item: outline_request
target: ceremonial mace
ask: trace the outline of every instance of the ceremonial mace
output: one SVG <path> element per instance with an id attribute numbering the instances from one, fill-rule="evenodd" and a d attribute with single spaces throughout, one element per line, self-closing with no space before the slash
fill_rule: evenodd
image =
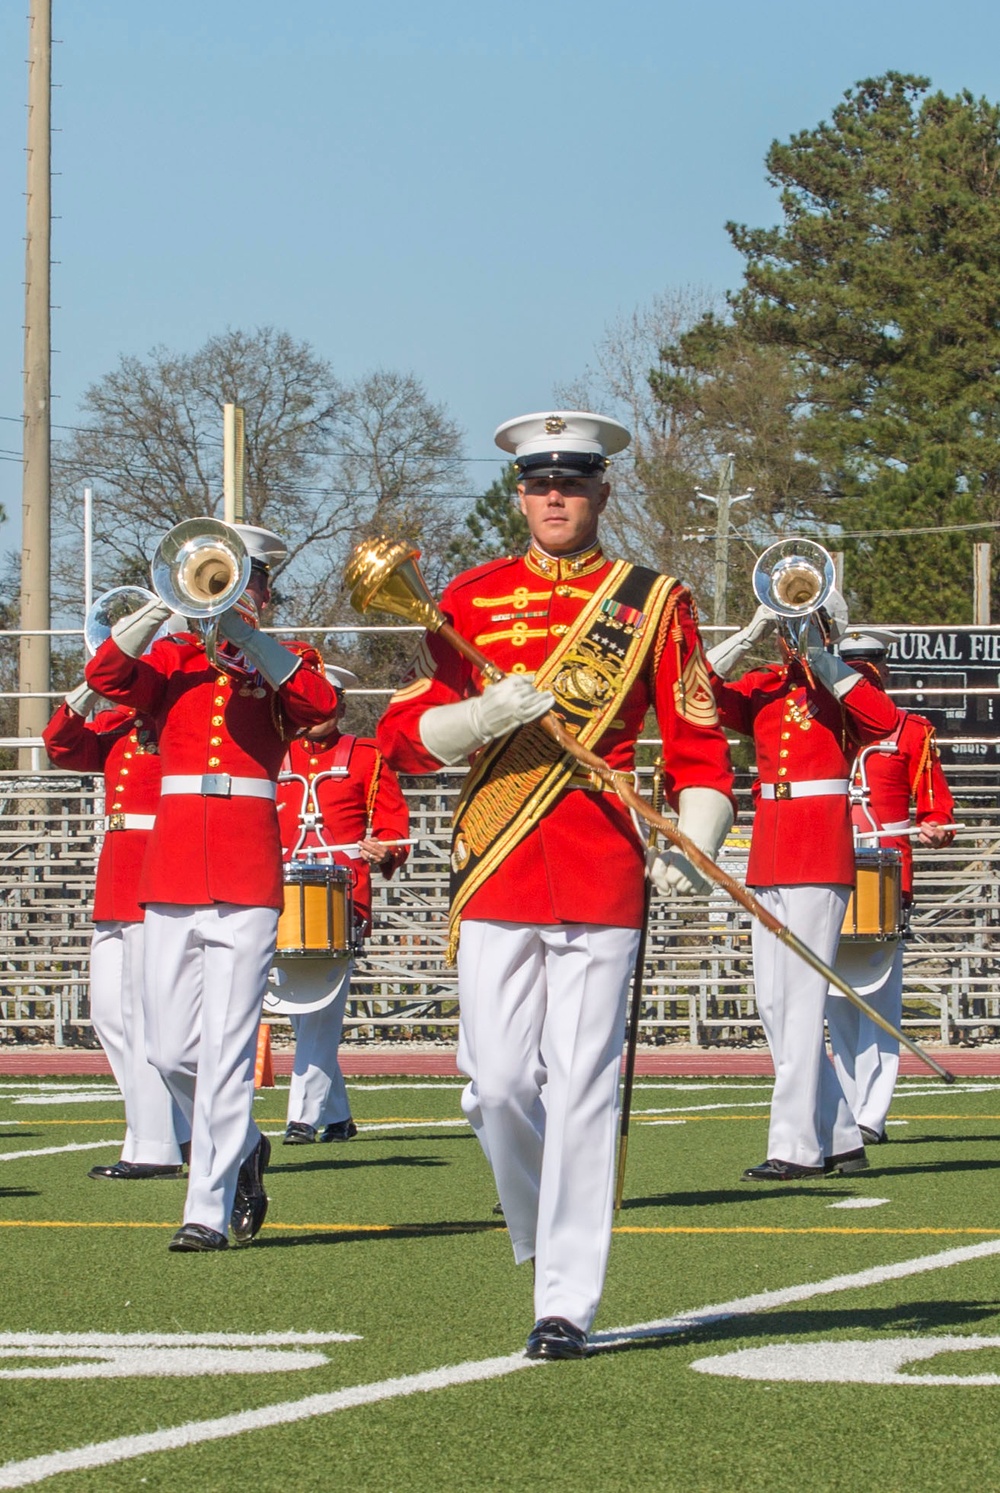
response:
<path id="1" fill-rule="evenodd" d="M 624 804 L 676 846 L 705 879 L 713 881 L 877 1025 L 950 1085 L 956 1076 L 891 1023 L 754 897 L 748 889 L 733 879 L 672 822 L 653 809 L 635 790 L 628 775 L 613 770 L 605 760 L 579 743 L 551 710 L 539 722 L 563 752 L 585 765 L 620 797 Z M 382 535 L 356 545 L 344 573 L 352 606 L 363 616 L 372 606 L 438 634 L 478 669 L 488 683 L 497 683 L 506 676 L 484 653 L 449 624 L 430 594 L 417 565 L 420 551 L 404 541 L 393 541 Z"/>

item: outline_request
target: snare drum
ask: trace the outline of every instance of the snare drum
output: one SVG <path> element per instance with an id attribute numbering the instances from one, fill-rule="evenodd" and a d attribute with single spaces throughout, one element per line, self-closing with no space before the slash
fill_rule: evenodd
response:
<path id="1" fill-rule="evenodd" d="M 902 897 L 901 853 L 896 849 L 855 848 L 855 883 L 845 913 L 841 938 L 898 940 L 904 928 Z"/>
<path id="2" fill-rule="evenodd" d="M 351 870 L 341 865 L 310 862 L 290 862 L 284 868 L 284 907 L 279 917 L 276 950 L 276 956 L 346 957 L 354 952 L 355 942 Z"/>

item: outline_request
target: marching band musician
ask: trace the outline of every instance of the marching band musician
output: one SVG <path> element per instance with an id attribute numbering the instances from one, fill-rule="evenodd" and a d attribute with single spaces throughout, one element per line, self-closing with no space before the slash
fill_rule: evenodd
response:
<path id="1" fill-rule="evenodd" d="M 765 908 L 782 921 L 828 965 L 834 964 L 848 898 L 854 881 L 854 857 L 848 794 L 851 761 L 858 747 L 886 735 L 896 725 L 896 709 L 886 695 L 828 650 L 846 624 L 846 607 L 835 589 L 810 623 L 804 656 L 783 643 L 784 662 L 729 679 L 741 661 L 776 626 L 776 615 L 762 604 L 748 627 L 710 649 L 707 655 L 720 718 L 727 728 L 753 738 L 758 778 L 754 785 L 755 811 L 746 881 Z M 751 927 L 756 1000 L 775 1069 L 766 1160 L 743 1171 L 744 1180 L 779 1183 L 868 1167 L 862 1137 L 825 1048 L 826 981 L 756 919 Z"/>
<path id="2" fill-rule="evenodd" d="M 933 726 L 925 717 L 898 707 L 898 722 L 892 733 L 856 762 L 852 776 L 857 789 L 865 778 L 869 792 L 867 803 L 855 802 L 853 817 L 858 844 L 898 850 L 901 856 L 901 890 L 904 910 L 913 904 L 913 848 L 908 833 L 912 798 L 920 844 L 939 849 L 954 840 L 954 801 L 942 769 Z M 866 1144 L 881 1144 L 887 1140 L 885 1125 L 898 1073 L 899 1043 L 831 986 L 826 1018 L 837 1072 Z M 875 628 L 850 629 L 838 645 L 838 654 L 876 688 L 886 690 L 890 677 L 886 654 L 896 634 Z M 904 937 L 896 941 L 894 959 L 876 989 L 866 988 L 865 999 L 898 1028 L 902 1018 Z M 872 831 L 896 831 L 895 835 L 876 835 Z"/>
<path id="3" fill-rule="evenodd" d="M 434 633 L 427 633 L 405 686 L 393 697 L 376 735 L 387 760 L 399 771 L 427 773 L 472 759 L 453 833 L 451 929 L 457 948 L 460 1007 L 459 1067 L 470 1077 L 461 1102 L 491 1165 L 517 1263 L 533 1259 L 535 1323 L 525 1349 L 530 1358 L 583 1357 L 603 1286 L 611 1233 L 619 1073 L 626 1003 L 643 910 L 644 848 L 619 798 L 555 746 L 538 721 L 551 708 L 616 770 L 633 772 L 637 736 L 652 704 L 663 736 L 667 796 L 692 840 L 713 856 L 732 822 L 731 767 L 710 688 L 692 599 L 673 579 L 605 556 L 597 534 L 608 496 L 607 458 L 627 446 L 630 434 L 614 420 L 579 411 L 523 416 L 498 427 L 496 442 L 515 457 L 519 502 L 531 535 L 529 551 L 466 571 L 449 584 L 440 603 L 448 619 L 508 676 L 483 688 L 480 675 Z M 682 856 L 650 854 L 651 877 L 662 892 L 692 893 L 704 883 Z"/>
<path id="4" fill-rule="evenodd" d="M 98 863 L 92 916 L 95 924 L 90 957 L 90 1005 L 92 1021 L 125 1102 L 126 1134 L 119 1161 L 92 1167 L 88 1175 L 93 1179 L 132 1180 L 178 1176 L 190 1130 L 163 1079 L 147 1058 L 142 1003 L 144 909 L 136 899 L 139 876 L 160 794 L 160 760 L 153 722 L 126 705 L 100 711 L 91 722 L 87 718 L 100 699 L 85 683 L 69 693 L 42 734 L 52 765 L 84 773 L 103 773 L 107 813 Z"/>
<path id="5" fill-rule="evenodd" d="M 286 861 L 299 851 L 322 853 L 325 845 L 348 846 L 332 855 L 333 862 L 351 871 L 353 910 L 359 942 L 372 924 L 372 872 L 377 869 L 387 881 L 407 858 L 408 810 L 396 777 L 371 740 L 340 731 L 345 708 L 344 688 L 359 683 L 352 671 L 327 664 L 325 673 L 337 696 L 334 713 L 290 742 L 279 780 L 277 805 L 283 851 Z M 337 983 L 329 1004 L 290 1017 L 296 1040 L 284 1144 L 349 1141 L 357 1134 L 337 1056 L 353 966 L 353 958 L 337 968 Z M 310 813 L 319 819 L 319 830 L 308 822 Z"/>
<path id="6" fill-rule="evenodd" d="M 219 636 L 226 640 L 212 662 L 200 638 L 185 632 L 156 642 L 145 659 L 142 652 L 170 609 L 154 601 L 118 622 L 87 668 L 87 680 L 101 695 L 133 705 L 156 722 L 162 768 L 160 805 L 142 871 L 138 897 L 146 906 L 144 1005 L 148 1053 L 193 1127 L 184 1220 L 167 1247 L 180 1252 L 224 1250 L 231 1226 L 237 1244 L 249 1243 L 263 1224 L 268 1202 L 262 1179 L 271 1148 L 252 1118 L 254 1067 L 259 1020 L 283 898 L 275 784 L 290 736 L 330 715 L 335 701 L 315 650 L 303 644 L 283 644 L 259 631 L 254 618 L 269 600 L 269 569 L 287 553 L 282 539 L 264 529 L 235 525 L 252 561 L 245 596 L 219 618 Z"/>

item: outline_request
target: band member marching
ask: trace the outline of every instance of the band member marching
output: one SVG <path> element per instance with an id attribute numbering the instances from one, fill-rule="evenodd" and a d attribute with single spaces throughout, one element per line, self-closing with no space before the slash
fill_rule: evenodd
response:
<path id="1" fill-rule="evenodd" d="M 372 874 L 376 869 L 387 881 L 407 858 L 408 810 L 396 778 L 371 740 L 340 731 L 345 708 L 344 688 L 358 682 L 352 671 L 328 665 L 325 673 L 336 694 L 336 711 L 290 743 L 278 787 L 278 812 L 284 858 L 309 854 L 350 870 L 354 930 L 348 930 L 353 952 L 372 925 Z M 296 1040 L 284 1144 L 349 1141 L 357 1133 L 337 1055 L 354 964 L 353 957 L 332 966 L 322 957 L 282 961 L 282 995 L 292 986 L 301 986 L 302 994 L 329 998 L 321 1005 L 290 1017 Z M 327 846 L 344 846 L 331 856 L 324 851 Z"/>
<path id="2" fill-rule="evenodd" d="M 219 645 L 211 659 L 200 636 L 183 632 L 143 650 L 172 608 L 156 601 L 117 623 L 86 669 L 89 684 L 103 695 L 132 705 L 155 721 L 162 763 L 161 799 L 140 880 L 139 898 L 146 908 L 144 1004 L 148 1053 L 193 1127 L 184 1222 L 167 1246 L 176 1252 L 225 1250 L 231 1225 L 237 1244 L 248 1243 L 261 1228 L 268 1204 L 262 1178 L 271 1150 L 252 1118 L 254 1067 L 258 1026 L 282 901 L 281 853 L 275 802 L 277 775 L 291 735 L 328 717 L 336 701 L 314 650 L 303 644 L 281 644 L 255 627 L 255 616 L 269 601 L 269 569 L 287 553 L 282 539 L 267 530 L 234 525 L 251 560 L 245 598 L 218 617 Z"/>
<path id="3" fill-rule="evenodd" d="M 914 803 L 919 845 L 938 848 L 953 842 L 954 801 L 943 772 L 932 723 L 921 715 L 899 707 L 897 724 L 891 734 L 860 754 L 851 773 L 855 802 L 852 814 L 856 844 L 898 851 L 901 858 L 901 892 L 903 907 L 908 911 L 913 902 L 913 846 L 909 833 L 911 798 Z M 831 988 L 826 1014 L 836 1070 L 866 1144 L 879 1144 L 887 1140 L 885 1125 L 898 1073 L 900 1043 Z M 848 630 L 838 645 L 839 655 L 877 689 L 886 690 L 891 679 L 886 654 L 896 636 L 890 631 L 867 627 Z M 904 937 L 895 941 L 892 960 L 875 987 L 868 985 L 863 992 L 869 1003 L 898 1028 L 902 1018 Z"/>
<path id="4" fill-rule="evenodd" d="M 764 604 L 747 627 L 708 651 L 719 715 L 725 727 L 753 738 L 756 755 L 755 812 L 746 880 L 763 906 L 788 926 L 829 965 L 833 965 L 855 870 L 848 795 L 850 766 L 857 748 L 888 733 L 896 723 L 896 708 L 887 697 L 828 650 L 846 624 L 846 606 L 835 590 L 808 626 L 807 645 L 800 652 L 784 646 L 784 662 L 729 679 L 756 642 L 773 631 L 777 618 Z M 746 1181 L 783 1182 L 867 1167 L 862 1137 L 826 1052 L 824 1022 L 828 980 L 804 963 L 757 920 L 751 927 L 756 1000 L 775 1069 L 766 1160 L 743 1171 Z"/>
<path id="5" fill-rule="evenodd" d="M 480 674 L 432 632 L 426 635 L 406 685 L 393 697 L 376 735 L 388 762 L 399 771 L 425 773 L 473 759 L 456 813 L 452 854 L 451 941 L 457 947 L 460 1005 L 459 1065 L 470 1078 L 462 1103 L 493 1170 L 517 1263 L 533 1259 L 535 1323 L 526 1346 L 531 1358 L 582 1357 L 602 1290 L 610 1241 L 619 1074 L 626 1002 L 643 909 L 644 848 L 622 804 L 596 777 L 554 746 L 539 718 L 553 708 L 574 734 L 624 774 L 633 771 L 636 739 L 651 704 L 663 738 L 666 795 L 691 839 L 713 856 L 732 821 L 731 769 L 709 684 L 691 596 L 673 579 L 606 556 L 598 539 L 599 521 L 608 499 L 607 458 L 627 446 L 630 434 L 615 421 L 582 411 L 523 416 L 499 427 L 496 444 L 514 456 L 520 505 L 532 537 L 528 553 L 469 570 L 449 584 L 440 604 L 449 622 L 508 676 L 483 688 Z M 678 853 L 651 856 L 651 874 L 659 889 L 689 894 L 702 880 Z"/>
<path id="6" fill-rule="evenodd" d="M 119 1161 L 92 1167 L 91 1178 L 127 1181 L 180 1175 L 183 1145 L 189 1140 L 190 1129 L 158 1070 L 147 1059 L 142 1000 L 144 910 L 137 899 L 139 877 L 160 795 L 160 759 L 153 721 L 126 705 L 100 711 L 91 722 L 87 717 L 100 698 L 84 683 L 68 695 L 42 734 L 49 757 L 54 766 L 80 772 L 103 773 L 106 809 L 103 842 L 98 861 L 92 917 L 95 924 L 90 957 L 90 1005 L 92 1021 L 124 1099 L 127 1131 Z"/>

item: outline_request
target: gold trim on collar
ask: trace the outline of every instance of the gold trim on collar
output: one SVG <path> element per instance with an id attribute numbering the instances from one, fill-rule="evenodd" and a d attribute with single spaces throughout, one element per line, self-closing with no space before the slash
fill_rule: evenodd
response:
<path id="1" fill-rule="evenodd" d="M 532 543 L 525 557 L 525 564 L 530 571 L 552 581 L 568 579 L 592 573 L 602 567 L 607 561 L 599 543 L 578 555 L 560 558 L 548 556 Z"/>

